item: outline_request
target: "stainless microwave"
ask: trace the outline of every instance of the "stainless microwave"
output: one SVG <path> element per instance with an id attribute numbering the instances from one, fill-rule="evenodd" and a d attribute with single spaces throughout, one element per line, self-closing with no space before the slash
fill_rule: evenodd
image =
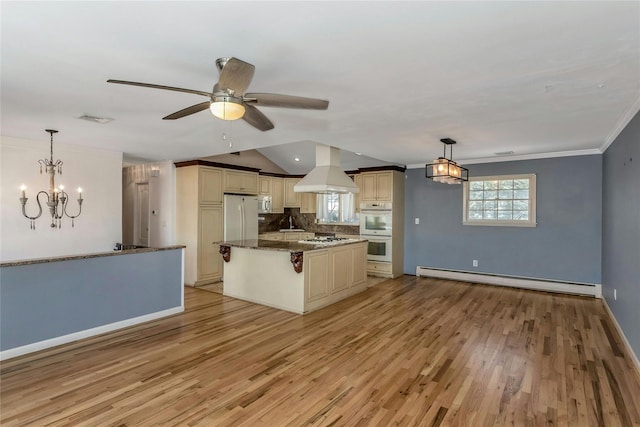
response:
<path id="1" fill-rule="evenodd" d="M 270 196 L 258 196 L 258 213 L 271 213 L 272 211 L 272 197 Z"/>

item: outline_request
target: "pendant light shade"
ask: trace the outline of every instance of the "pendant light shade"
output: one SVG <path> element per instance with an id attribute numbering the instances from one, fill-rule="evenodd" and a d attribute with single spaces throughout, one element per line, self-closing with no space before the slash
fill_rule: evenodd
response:
<path id="1" fill-rule="evenodd" d="M 452 160 L 452 145 L 457 142 L 449 138 L 444 138 L 440 140 L 444 144 L 444 156 L 434 160 L 433 163 L 426 164 L 426 178 L 432 179 L 434 181 L 449 184 L 459 184 L 465 181 L 468 181 L 468 169 L 461 166 Z M 450 148 L 450 158 L 446 158 L 446 150 L 447 144 Z"/>

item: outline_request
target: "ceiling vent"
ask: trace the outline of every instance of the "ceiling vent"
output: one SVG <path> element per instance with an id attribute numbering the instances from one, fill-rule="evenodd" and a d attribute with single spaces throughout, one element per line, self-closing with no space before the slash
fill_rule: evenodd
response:
<path id="1" fill-rule="evenodd" d="M 340 167 L 340 149 L 322 144 L 316 144 L 316 167 L 297 183 L 294 187 L 294 192 L 325 193 L 358 193 L 359 189 L 352 179 L 348 177 Z"/>

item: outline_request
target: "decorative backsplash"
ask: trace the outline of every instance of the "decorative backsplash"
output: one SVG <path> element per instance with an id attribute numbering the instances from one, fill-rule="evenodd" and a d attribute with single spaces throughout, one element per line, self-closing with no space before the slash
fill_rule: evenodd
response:
<path id="1" fill-rule="evenodd" d="M 273 232 L 289 228 L 289 217 L 292 217 L 293 227 L 316 233 L 327 233 L 344 234 L 359 235 L 359 225 L 352 226 L 348 225 L 337 225 L 315 224 L 316 216 L 315 214 L 300 213 L 300 208 L 285 208 L 283 213 L 260 214 L 258 218 L 265 218 L 259 221 L 259 233 Z"/>

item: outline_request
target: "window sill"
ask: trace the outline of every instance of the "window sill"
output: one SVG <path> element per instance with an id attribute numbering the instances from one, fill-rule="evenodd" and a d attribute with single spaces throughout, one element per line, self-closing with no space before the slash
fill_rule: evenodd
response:
<path id="1" fill-rule="evenodd" d="M 463 221 L 463 225 L 480 226 L 506 227 L 536 227 L 538 223 L 526 221 L 528 222 L 521 221 L 523 222 L 507 221 Z"/>

